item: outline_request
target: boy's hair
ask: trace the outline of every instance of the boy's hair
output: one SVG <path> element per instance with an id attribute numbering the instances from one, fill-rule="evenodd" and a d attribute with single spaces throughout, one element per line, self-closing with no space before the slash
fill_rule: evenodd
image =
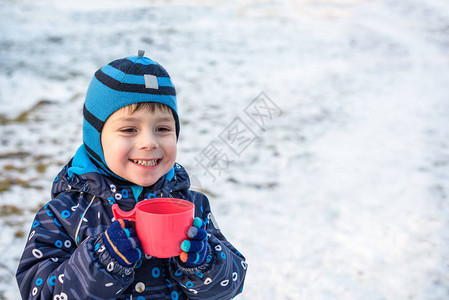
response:
<path id="1" fill-rule="evenodd" d="M 154 102 L 141 102 L 137 103 L 131 104 L 125 107 L 126 108 L 128 113 L 132 114 L 140 110 L 146 110 L 153 113 L 156 111 L 167 112 L 172 112 L 172 111 L 169 106 L 166 105 L 162 103 Z"/>
<path id="2" fill-rule="evenodd" d="M 179 137 L 180 125 L 177 110 L 176 91 L 166 70 L 158 63 L 144 56 L 144 51 L 139 50 L 138 56 L 134 56 L 115 60 L 99 69 L 95 74 L 91 82 L 87 91 L 83 111 L 83 144 L 88 154 L 91 159 L 103 173 L 118 178 L 108 167 L 105 160 L 101 142 L 101 133 L 105 122 L 114 112 L 126 106 L 131 105 L 134 111 L 145 107 L 152 109 L 158 108 L 163 109 L 169 108 L 172 112 L 175 120 L 176 136 Z"/>

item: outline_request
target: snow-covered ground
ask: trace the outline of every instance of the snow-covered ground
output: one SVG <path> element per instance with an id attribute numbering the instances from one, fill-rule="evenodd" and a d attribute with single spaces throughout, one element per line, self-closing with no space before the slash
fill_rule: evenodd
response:
<path id="1" fill-rule="evenodd" d="M 195 185 L 210 195 L 213 208 L 223 232 L 248 259 L 249 267 L 244 293 L 237 299 L 449 300 L 449 2 L 445 0 L 354 0 L 192 1 L 170 0 L 100 1 L 0 0 L 0 299 L 19 299 L 14 274 L 36 209 L 48 200 L 52 179 L 81 143 L 82 104 L 85 91 L 94 71 L 111 60 L 136 54 L 140 48 L 169 71 L 177 88 L 182 123 L 178 161 L 190 171 Z M 222 159 L 208 169 L 202 167 L 212 150 Z M 257 107 L 260 114 L 250 117 Z"/>

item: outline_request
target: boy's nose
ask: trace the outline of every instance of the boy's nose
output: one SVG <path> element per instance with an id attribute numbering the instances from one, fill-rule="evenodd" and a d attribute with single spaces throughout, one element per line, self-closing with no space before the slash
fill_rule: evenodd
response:
<path id="1" fill-rule="evenodd" d="M 150 150 L 158 148 L 159 145 L 158 144 L 157 140 L 154 136 L 153 134 L 142 134 L 139 138 L 137 146 L 138 149 L 145 150 Z"/>

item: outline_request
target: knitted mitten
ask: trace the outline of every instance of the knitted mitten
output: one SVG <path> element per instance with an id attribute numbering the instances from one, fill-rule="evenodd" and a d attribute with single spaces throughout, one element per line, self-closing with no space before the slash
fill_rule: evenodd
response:
<path id="1" fill-rule="evenodd" d="M 127 220 L 120 219 L 113 222 L 110 226 L 105 232 L 103 238 L 103 242 L 107 249 L 110 255 L 121 265 L 125 267 L 131 267 L 141 258 L 142 254 L 141 249 L 140 250 L 141 245 L 137 235 L 136 231 L 133 227 L 131 222 Z"/>
<path id="2" fill-rule="evenodd" d="M 207 244 L 208 236 L 205 227 L 206 225 L 204 221 L 197 217 L 193 220 L 193 226 L 189 228 L 187 234 L 190 240 L 184 240 L 181 245 L 182 252 L 179 259 L 183 262 L 184 266 L 191 268 L 197 267 L 203 263 L 206 257 L 207 251 Z"/>

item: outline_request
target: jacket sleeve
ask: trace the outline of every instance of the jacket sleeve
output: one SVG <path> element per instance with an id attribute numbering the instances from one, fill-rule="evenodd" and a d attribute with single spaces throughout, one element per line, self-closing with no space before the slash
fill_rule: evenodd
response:
<path id="1" fill-rule="evenodd" d="M 113 299 L 133 281 L 134 273 L 123 276 L 114 275 L 106 270 L 104 264 L 100 263 L 95 251 L 97 236 L 88 237 L 77 246 L 67 226 L 67 219 L 81 219 L 77 213 L 80 209 L 74 212 L 70 211 L 70 204 L 66 210 L 56 209 L 61 206 L 61 200 L 55 199 L 41 209 L 37 214 L 33 223 L 29 237 L 19 264 L 16 276 L 20 291 L 23 299 L 58 299 L 62 300 L 73 299 Z"/>
<path id="2" fill-rule="evenodd" d="M 174 258 L 170 268 L 171 276 L 183 287 L 185 295 L 190 299 L 209 299 L 207 300 L 229 299 L 233 298 L 242 291 L 247 268 L 247 264 L 245 259 L 242 254 L 233 247 L 226 239 L 218 227 L 211 211 L 207 197 L 199 193 L 194 193 L 192 199 L 196 208 L 196 215 L 207 221 L 208 243 L 209 250 L 208 255 L 204 264 L 195 268 L 184 268 L 179 258 Z"/>

